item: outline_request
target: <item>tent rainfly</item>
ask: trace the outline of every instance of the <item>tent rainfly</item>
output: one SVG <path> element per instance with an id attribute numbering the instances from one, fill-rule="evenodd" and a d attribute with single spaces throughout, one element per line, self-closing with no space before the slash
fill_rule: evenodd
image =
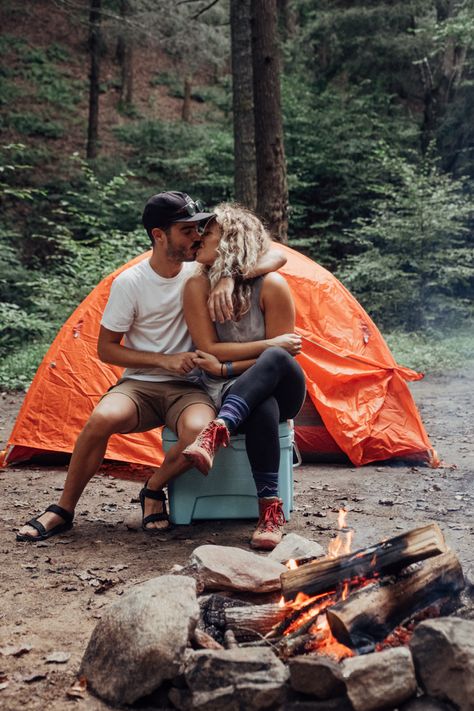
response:
<path id="1" fill-rule="evenodd" d="M 436 464 L 437 460 L 406 382 L 422 379 L 422 375 L 397 364 L 378 329 L 357 301 L 333 275 L 313 261 L 290 248 L 279 245 L 289 259 L 281 272 L 288 282 L 296 304 L 297 330 L 302 335 L 303 347 L 298 359 L 305 372 L 309 400 L 324 424 L 326 440 L 332 443 L 334 451 L 342 451 L 356 466 L 397 457 Z M 101 362 L 97 357 L 96 348 L 101 314 L 105 306 L 113 279 L 126 268 L 150 256 L 149 251 L 134 259 L 102 280 L 78 307 L 63 326 L 45 356 L 27 393 L 4 454 L 4 464 L 26 461 L 36 455 L 54 452 L 71 453 L 77 437 L 99 397 L 121 376 L 121 369 Z M 162 462 L 161 429 L 143 433 L 111 436 L 105 458 L 126 462 L 155 466 Z M 321 454 L 320 428 L 300 425 L 296 418 L 296 440 L 307 453 Z"/>

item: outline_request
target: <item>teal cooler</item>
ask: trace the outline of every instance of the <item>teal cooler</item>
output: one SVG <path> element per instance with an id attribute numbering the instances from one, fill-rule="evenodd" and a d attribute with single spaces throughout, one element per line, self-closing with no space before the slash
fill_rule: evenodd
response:
<path id="1" fill-rule="evenodd" d="M 245 447 L 245 435 L 232 436 L 228 448 L 221 448 L 215 457 L 213 466 L 206 478 L 195 468 L 186 472 L 168 484 L 170 519 L 174 524 L 188 524 L 194 519 L 231 519 L 258 518 L 258 504 L 255 486 Z M 293 504 L 293 426 L 286 422 L 279 425 L 280 450 L 279 487 L 279 495 L 282 500 L 285 517 L 289 520 Z M 176 435 L 168 428 L 163 429 L 163 448 L 166 453 L 177 440 Z"/>

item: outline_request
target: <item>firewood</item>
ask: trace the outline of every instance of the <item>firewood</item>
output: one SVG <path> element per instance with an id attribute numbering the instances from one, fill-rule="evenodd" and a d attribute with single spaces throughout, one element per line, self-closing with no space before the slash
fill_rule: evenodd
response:
<path id="1" fill-rule="evenodd" d="M 224 647 L 210 635 L 200 628 L 196 627 L 194 631 L 193 637 L 194 641 L 199 648 L 208 649 L 223 649 Z"/>
<path id="2" fill-rule="evenodd" d="M 333 635 L 341 643 L 354 648 L 359 648 L 371 643 L 383 640 L 394 628 L 420 610 L 432 605 L 436 600 L 447 596 L 451 598 L 461 591 L 465 585 L 461 565 L 453 551 L 449 550 L 447 552 L 410 567 L 392 582 L 383 579 L 351 593 L 347 599 L 326 610 L 327 619 Z"/>
<path id="3" fill-rule="evenodd" d="M 224 612 L 226 628 L 233 631 L 238 641 L 256 639 L 266 634 L 289 613 L 286 609 L 276 604 L 263 604 L 241 607 L 228 607 Z"/>
<path id="4" fill-rule="evenodd" d="M 429 524 L 359 551 L 331 559 L 326 558 L 309 563 L 281 574 L 282 593 L 286 600 L 294 599 L 299 591 L 310 596 L 335 590 L 339 584 L 357 577 L 369 577 L 376 572 L 395 572 L 412 563 L 446 552 L 447 548 L 442 532 L 437 524 Z"/>

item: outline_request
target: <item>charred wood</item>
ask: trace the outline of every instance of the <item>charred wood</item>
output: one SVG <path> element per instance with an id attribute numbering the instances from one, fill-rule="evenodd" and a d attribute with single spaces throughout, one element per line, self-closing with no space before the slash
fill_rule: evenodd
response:
<path id="1" fill-rule="evenodd" d="M 281 575 L 282 593 L 286 600 L 292 599 L 300 592 L 312 595 L 335 589 L 338 585 L 357 577 L 369 577 L 375 573 L 387 573 L 396 572 L 410 564 L 446 552 L 447 548 L 442 532 L 437 524 L 429 524 L 362 550 L 332 559 L 322 559 L 285 572 Z"/>
<path id="2" fill-rule="evenodd" d="M 224 612 L 226 628 L 233 631 L 238 641 L 244 641 L 255 639 L 268 633 L 272 628 L 283 620 L 288 614 L 288 610 L 276 604 L 266 604 L 262 605 L 231 607 L 227 607 Z"/>
<path id="3" fill-rule="evenodd" d="M 452 551 L 447 552 L 410 567 L 395 579 L 384 579 L 351 593 L 347 599 L 339 602 L 326 611 L 328 623 L 335 638 L 344 645 L 360 649 L 371 643 L 383 640 L 402 622 L 438 600 L 456 597 L 464 587 L 464 578 L 460 562 Z"/>

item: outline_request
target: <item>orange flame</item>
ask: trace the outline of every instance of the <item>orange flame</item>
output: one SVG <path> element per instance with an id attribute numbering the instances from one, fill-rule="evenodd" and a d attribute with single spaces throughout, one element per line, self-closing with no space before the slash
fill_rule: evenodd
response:
<path id="1" fill-rule="evenodd" d="M 289 559 L 285 564 L 290 570 L 293 570 L 297 568 L 298 566 L 297 562 L 293 559 Z"/>
<path id="2" fill-rule="evenodd" d="M 284 596 L 281 596 L 280 600 L 278 602 L 278 606 L 281 608 L 285 607 L 285 601 Z"/>
<path id="3" fill-rule="evenodd" d="M 346 518 L 347 518 L 348 511 L 344 509 L 340 509 L 338 515 L 338 527 L 340 532 L 335 539 L 329 542 L 328 549 L 328 558 L 335 558 L 350 553 L 353 539 L 353 531 L 347 528 Z"/>

